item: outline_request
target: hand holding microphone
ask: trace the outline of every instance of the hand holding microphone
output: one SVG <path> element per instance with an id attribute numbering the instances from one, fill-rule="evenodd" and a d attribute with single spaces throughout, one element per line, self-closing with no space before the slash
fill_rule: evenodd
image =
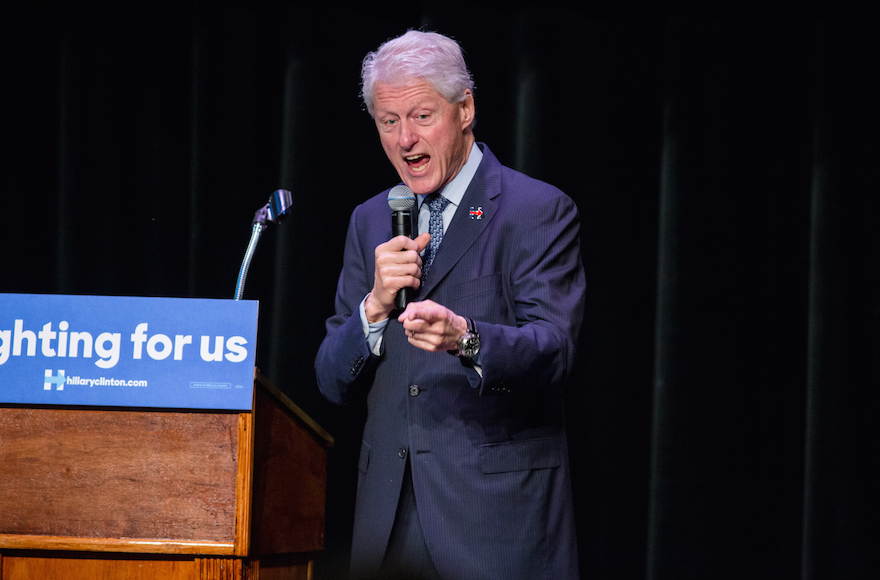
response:
<path id="1" fill-rule="evenodd" d="M 418 287 L 420 281 L 421 261 L 419 254 L 427 245 L 431 235 L 426 233 L 413 239 L 412 215 L 417 202 L 415 196 L 409 188 L 403 185 L 398 185 L 390 190 L 388 197 L 389 206 L 392 211 L 392 239 L 378 246 L 375 251 L 376 260 L 374 286 L 364 305 L 368 321 L 375 322 L 385 319 L 395 310 L 403 310 L 413 297 L 413 289 Z"/>
<path id="2" fill-rule="evenodd" d="M 416 197 L 410 188 L 404 185 L 397 185 L 388 192 L 388 204 L 392 211 L 392 237 L 403 236 L 413 238 L 412 231 L 412 211 L 416 204 Z M 411 287 L 403 287 L 398 291 L 395 301 L 395 309 L 404 309 L 411 299 L 412 292 Z"/>

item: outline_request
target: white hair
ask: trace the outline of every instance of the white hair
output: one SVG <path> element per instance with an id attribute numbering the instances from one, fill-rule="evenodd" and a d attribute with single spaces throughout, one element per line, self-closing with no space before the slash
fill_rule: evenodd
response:
<path id="1" fill-rule="evenodd" d="M 381 45 L 377 51 L 368 53 L 362 64 L 362 96 L 370 116 L 374 115 L 373 98 L 375 84 L 380 81 L 390 84 L 405 84 L 419 78 L 423 79 L 431 85 L 433 89 L 451 103 L 458 103 L 464 100 L 466 88 L 473 92 L 474 85 L 472 77 L 467 68 L 461 48 L 457 42 L 439 33 L 410 30 L 404 34 Z"/>

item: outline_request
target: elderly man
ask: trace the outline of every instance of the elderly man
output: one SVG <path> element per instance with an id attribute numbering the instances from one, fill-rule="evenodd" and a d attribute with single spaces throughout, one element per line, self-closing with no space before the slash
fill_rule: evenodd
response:
<path id="1" fill-rule="evenodd" d="M 315 361 L 319 387 L 327 400 L 342 404 L 365 396 L 368 410 L 361 449 L 352 553 L 353 578 L 391 577 L 463 579 L 578 578 L 577 557 L 561 386 L 572 369 L 583 312 L 584 276 L 579 250 L 579 221 L 575 204 L 558 189 L 501 165 L 485 144 L 475 142 L 473 83 L 457 42 L 439 34 L 411 31 L 368 54 L 362 65 L 363 99 L 376 124 L 384 152 L 418 202 L 416 236 L 393 236 L 387 190 L 354 208 L 349 225 L 334 314 L 327 322 L 327 333 Z M 403 288 L 415 295 L 404 308 L 395 308 L 395 298 Z"/>

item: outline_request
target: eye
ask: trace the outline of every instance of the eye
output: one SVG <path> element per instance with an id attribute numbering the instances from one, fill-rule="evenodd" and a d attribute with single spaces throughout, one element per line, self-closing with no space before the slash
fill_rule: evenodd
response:
<path id="1" fill-rule="evenodd" d="M 384 130 L 390 130 L 394 128 L 398 124 L 398 120 L 394 118 L 387 118 L 379 120 L 379 126 Z"/>

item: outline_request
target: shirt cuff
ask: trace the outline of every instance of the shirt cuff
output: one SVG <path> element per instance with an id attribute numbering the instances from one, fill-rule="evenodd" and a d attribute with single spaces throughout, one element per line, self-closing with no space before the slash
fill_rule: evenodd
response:
<path id="1" fill-rule="evenodd" d="M 388 323 L 388 319 L 373 323 L 369 323 L 366 316 L 364 302 L 365 304 L 366 296 L 361 302 L 359 306 L 359 312 L 365 337 L 367 341 L 370 352 L 376 356 L 380 356 L 381 352 L 382 338 L 386 327 Z"/>

